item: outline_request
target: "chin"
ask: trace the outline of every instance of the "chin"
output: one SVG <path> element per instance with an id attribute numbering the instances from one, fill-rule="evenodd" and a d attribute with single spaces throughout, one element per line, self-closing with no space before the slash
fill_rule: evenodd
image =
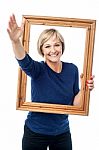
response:
<path id="1" fill-rule="evenodd" d="M 55 63 L 59 62 L 59 59 L 57 60 L 50 59 L 49 61 Z"/>

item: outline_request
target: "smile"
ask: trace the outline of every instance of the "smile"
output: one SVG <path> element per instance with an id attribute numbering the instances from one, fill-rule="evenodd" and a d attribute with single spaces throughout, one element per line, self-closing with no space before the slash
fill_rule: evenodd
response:
<path id="1" fill-rule="evenodd" d="M 54 57 L 58 56 L 58 54 L 49 54 L 49 56 Z"/>

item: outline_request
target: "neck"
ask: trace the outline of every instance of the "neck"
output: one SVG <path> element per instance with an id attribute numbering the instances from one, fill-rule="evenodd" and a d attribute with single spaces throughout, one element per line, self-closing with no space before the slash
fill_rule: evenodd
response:
<path id="1" fill-rule="evenodd" d="M 49 62 L 51 63 L 47 62 L 46 62 L 49 67 L 54 71 L 58 73 L 60 73 L 62 70 L 62 62 L 60 61 L 58 62 Z"/>

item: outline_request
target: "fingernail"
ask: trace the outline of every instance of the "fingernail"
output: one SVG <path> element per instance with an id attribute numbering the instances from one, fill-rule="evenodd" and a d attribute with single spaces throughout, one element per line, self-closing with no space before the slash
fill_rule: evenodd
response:
<path id="1" fill-rule="evenodd" d="M 93 76 L 91 76 L 90 79 L 93 79 Z"/>

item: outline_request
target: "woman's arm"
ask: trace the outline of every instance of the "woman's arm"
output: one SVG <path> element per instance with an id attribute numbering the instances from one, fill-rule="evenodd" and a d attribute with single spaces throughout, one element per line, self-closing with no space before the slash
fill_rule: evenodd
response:
<path id="1" fill-rule="evenodd" d="M 24 22 L 22 22 L 21 27 L 18 27 L 16 20 L 14 15 L 12 15 L 9 20 L 7 32 L 8 32 L 10 39 L 12 42 L 13 50 L 16 58 L 20 60 L 24 58 L 25 56 L 25 52 L 22 44 L 20 40 L 20 36 L 21 37 L 24 30 Z"/>
<path id="2" fill-rule="evenodd" d="M 80 90 L 79 93 L 75 96 L 74 100 L 73 105 L 77 106 L 81 106 L 82 105 L 81 92 Z M 94 76 L 92 76 L 91 75 L 90 80 L 87 81 L 86 84 L 88 87 L 90 91 L 92 91 L 94 87 L 94 79 L 93 81 Z"/>
<path id="3" fill-rule="evenodd" d="M 79 93 L 74 97 L 73 105 L 78 106 L 82 105 L 81 104 L 81 91 L 77 92 Z"/>

